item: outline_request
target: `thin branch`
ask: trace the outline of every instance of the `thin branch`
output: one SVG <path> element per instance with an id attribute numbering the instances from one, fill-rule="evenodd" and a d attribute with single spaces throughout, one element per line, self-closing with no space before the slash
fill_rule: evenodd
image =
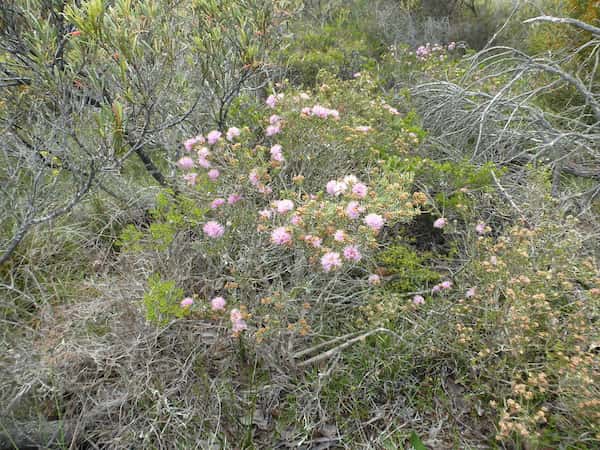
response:
<path id="1" fill-rule="evenodd" d="M 576 19 L 570 18 L 562 18 L 550 16 L 540 16 L 528 19 L 522 22 L 525 24 L 529 24 L 535 22 L 547 22 L 571 25 L 589 32 L 597 36 L 600 36 L 600 28 L 591 25 L 585 22 Z"/>

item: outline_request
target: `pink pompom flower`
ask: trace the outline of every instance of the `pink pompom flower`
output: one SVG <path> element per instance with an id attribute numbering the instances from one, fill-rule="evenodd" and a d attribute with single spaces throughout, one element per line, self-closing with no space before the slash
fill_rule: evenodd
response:
<path id="1" fill-rule="evenodd" d="M 278 213 L 280 214 L 284 214 L 294 209 L 294 203 L 292 200 L 284 199 L 285 200 L 280 200 L 275 202 L 275 207 Z"/>
<path id="2" fill-rule="evenodd" d="M 419 295 L 415 295 L 412 300 L 415 305 L 425 304 L 425 300 L 423 296 Z"/>
<path id="3" fill-rule="evenodd" d="M 222 133 L 221 132 L 217 130 L 213 130 L 207 134 L 207 141 L 209 145 L 213 145 L 214 144 L 219 140 L 222 135 Z"/>
<path id="4" fill-rule="evenodd" d="M 375 232 L 378 232 L 383 228 L 385 221 L 383 217 L 377 214 L 373 213 L 371 213 L 364 218 L 364 223 Z"/>
<path id="5" fill-rule="evenodd" d="M 317 104 L 312 107 L 312 114 L 318 117 L 322 118 L 326 118 L 328 114 L 328 109 L 323 107 L 322 106 Z"/>
<path id="6" fill-rule="evenodd" d="M 346 238 L 346 233 L 342 230 L 336 230 L 333 236 L 335 241 L 340 242 L 344 242 Z"/>
<path id="7" fill-rule="evenodd" d="M 224 310 L 225 306 L 226 306 L 226 302 L 224 298 L 220 296 L 216 297 L 211 300 L 211 309 L 214 311 L 219 311 Z"/>
<path id="8" fill-rule="evenodd" d="M 357 183 L 353 185 L 352 189 L 352 193 L 356 196 L 361 199 L 365 198 L 368 192 L 368 189 L 366 185 L 362 183 Z"/>
<path id="9" fill-rule="evenodd" d="M 230 313 L 230 318 L 232 325 L 232 331 L 236 334 L 241 332 L 242 331 L 247 329 L 247 325 L 246 323 L 243 319 L 241 312 L 237 309 L 233 309 Z"/>
<path id="10" fill-rule="evenodd" d="M 188 170 L 194 167 L 194 162 L 192 158 L 185 156 L 178 160 L 177 164 L 180 169 L 184 170 Z"/>
<path id="11" fill-rule="evenodd" d="M 274 114 L 269 117 L 269 124 L 274 125 L 278 123 L 281 119 L 281 117 L 275 114 Z"/>
<path id="12" fill-rule="evenodd" d="M 235 322 L 243 319 L 241 312 L 237 309 L 232 309 L 230 313 L 230 318 L 231 322 Z"/>
<path id="13" fill-rule="evenodd" d="M 447 280 L 440 283 L 440 285 L 441 289 L 446 290 L 451 288 L 453 284 L 451 281 Z"/>
<path id="14" fill-rule="evenodd" d="M 325 272 L 329 272 L 341 266 L 342 265 L 342 261 L 339 253 L 335 252 L 329 252 L 324 254 L 321 258 L 321 264 Z"/>
<path id="15" fill-rule="evenodd" d="M 197 154 L 199 159 L 205 159 L 209 157 L 210 155 L 210 150 L 206 147 L 202 147 L 198 150 Z"/>
<path id="16" fill-rule="evenodd" d="M 248 327 L 245 321 L 243 320 L 239 320 L 232 323 L 232 331 L 234 334 L 238 334 L 243 331 L 248 329 Z"/>
<path id="17" fill-rule="evenodd" d="M 211 203 L 211 209 L 216 209 L 221 206 L 225 204 L 225 200 L 222 198 L 216 198 L 218 199 L 214 199 Z"/>
<path id="18" fill-rule="evenodd" d="M 276 105 L 277 101 L 277 97 L 274 95 L 269 95 L 265 102 L 270 108 L 274 108 Z"/>
<path id="19" fill-rule="evenodd" d="M 283 162 L 285 159 L 282 153 L 282 146 L 278 144 L 272 146 L 270 150 L 271 157 L 272 161 Z"/>
<path id="20" fill-rule="evenodd" d="M 292 236 L 285 227 L 278 227 L 273 230 L 271 234 L 271 241 L 278 245 L 286 245 L 292 242 Z"/>
<path id="21" fill-rule="evenodd" d="M 259 184 L 260 178 L 258 171 L 255 169 L 254 169 L 249 173 L 249 177 L 248 177 L 250 182 L 253 186 L 257 186 Z"/>
<path id="22" fill-rule="evenodd" d="M 471 298 L 475 296 L 476 294 L 476 289 L 475 287 L 471 287 L 466 291 L 465 296 L 467 298 Z"/>
<path id="23" fill-rule="evenodd" d="M 218 169 L 210 169 L 207 174 L 209 179 L 212 181 L 216 181 L 220 174 L 220 173 Z"/>
<path id="24" fill-rule="evenodd" d="M 278 124 L 270 125 L 266 128 L 266 136 L 269 137 L 273 136 L 279 133 L 280 133 L 281 129 L 279 122 Z"/>
<path id="25" fill-rule="evenodd" d="M 197 180 L 198 174 L 194 172 L 183 175 L 183 179 L 187 182 L 189 186 L 193 186 L 196 184 Z"/>
<path id="26" fill-rule="evenodd" d="M 198 165 L 206 169 L 207 169 L 211 167 L 211 163 L 205 158 L 202 157 L 198 158 Z"/>
<path id="27" fill-rule="evenodd" d="M 361 260 L 362 256 L 357 246 L 348 246 L 344 248 L 343 253 L 345 259 L 351 261 L 357 262 Z"/>
<path id="28" fill-rule="evenodd" d="M 226 136 L 227 140 L 231 142 L 237 137 L 239 137 L 241 133 L 241 131 L 239 128 L 235 127 L 230 127 L 227 131 Z"/>
<path id="29" fill-rule="evenodd" d="M 242 196 L 239 194 L 232 194 L 228 196 L 227 204 L 232 205 L 236 203 L 242 199 Z"/>
<path id="30" fill-rule="evenodd" d="M 259 212 L 259 217 L 264 220 L 269 219 L 271 218 L 273 213 L 272 212 L 270 209 L 264 209 L 260 211 Z"/>
<path id="31" fill-rule="evenodd" d="M 196 144 L 201 144 L 205 142 L 205 140 L 203 136 L 200 135 L 186 140 L 185 142 L 184 140 L 184 147 L 187 152 L 189 152 L 193 150 L 194 146 L 198 145 Z"/>
<path id="32" fill-rule="evenodd" d="M 222 237 L 224 233 L 224 228 L 222 225 L 215 221 L 209 221 L 203 225 L 203 232 L 209 237 L 214 239 Z"/>
<path id="33" fill-rule="evenodd" d="M 439 229 L 440 229 L 444 228 L 447 224 L 447 219 L 442 217 L 443 218 L 438 218 L 435 222 L 434 220 L 433 227 Z"/>
<path id="34" fill-rule="evenodd" d="M 191 297 L 187 297 L 182 300 L 181 299 L 180 306 L 183 308 L 188 308 L 192 306 L 194 302 L 192 298 Z"/>
<path id="35" fill-rule="evenodd" d="M 321 238 L 317 236 L 309 235 L 304 236 L 304 241 L 311 246 L 315 248 L 320 248 L 322 244 L 322 238 Z"/>
<path id="36" fill-rule="evenodd" d="M 326 190 L 330 195 L 335 196 L 339 196 L 341 195 L 347 190 L 348 186 L 345 182 L 341 182 L 334 180 L 332 180 L 328 182 L 326 186 Z"/>
<path id="37" fill-rule="evenodd" d="M 359 218 L 361 213 L 365 210 L 361 207 L 358 202 L 354 201 L 352 201 L 348 203 L 345 212 L 347 216 L 347 217 L 354 220 Z"/>

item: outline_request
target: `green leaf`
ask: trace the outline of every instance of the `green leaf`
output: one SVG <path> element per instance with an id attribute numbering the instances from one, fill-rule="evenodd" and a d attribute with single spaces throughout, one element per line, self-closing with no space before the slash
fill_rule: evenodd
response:
<path id="1" fill-rule="evenodd" d="M 427 450 L 427 449 L 421 440 L 415 432 L 413 431 L 411 434 L 409 439 L 411 444 L 414 449 L 415 450 Z"/>

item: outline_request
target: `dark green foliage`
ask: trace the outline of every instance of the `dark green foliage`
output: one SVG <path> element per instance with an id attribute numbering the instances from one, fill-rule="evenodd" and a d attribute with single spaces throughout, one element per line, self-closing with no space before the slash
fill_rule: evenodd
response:
<path id="1" fill-rule="evenodd" d="M 433 254 L 427 252 L 420 253 L 404 243 L 394 243 L 382 252 L 379 257 L 380 264 L 390 273 L 391 279 L 386 286 L 393 291 L 402 292 L 410 292 L 423 289 L 436 282 L 440 279 L 439 273 L 431 269 L 428 263 Z"/>

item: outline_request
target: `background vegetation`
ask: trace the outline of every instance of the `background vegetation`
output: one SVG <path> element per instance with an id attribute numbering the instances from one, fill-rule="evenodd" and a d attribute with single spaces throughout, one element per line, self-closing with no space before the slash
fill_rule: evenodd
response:
<path id="1" fill-rule="evenodd" d="M 600 5 L 597 1 L 280 0 L 28 0 L 0 4 L 0 219 L 0 448 L 421 448 L 592 449 L 600 445 L 599 225 L 600 199 Z"/>

